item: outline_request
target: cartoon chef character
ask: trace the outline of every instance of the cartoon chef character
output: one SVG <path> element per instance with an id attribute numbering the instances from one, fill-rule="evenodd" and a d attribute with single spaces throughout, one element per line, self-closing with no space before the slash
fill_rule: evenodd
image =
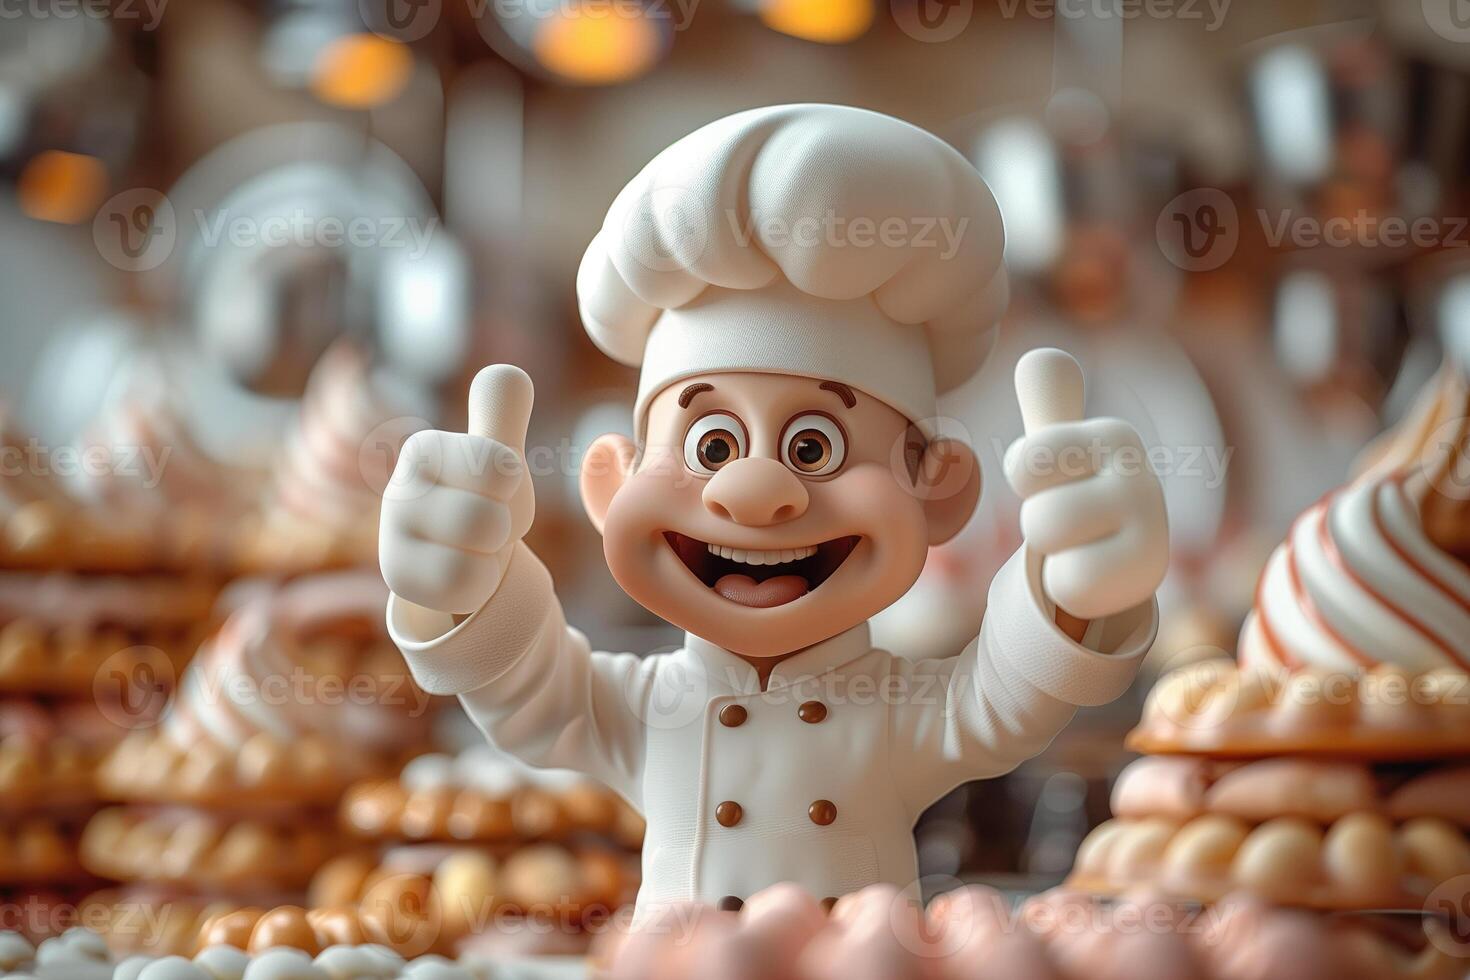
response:
<path id="1" fill-rule="evenodd" d="M 518 368 L 487 366 L 471 385 L 469 433 L 417 432 L 406 445 L 383 509 L 380 540 L 389 627 L 419 683 L 430 692 L 456 695 L 493 744 L 535 766 L 576 769 L 611 785 L 648 819 L 639 909 L 690 898 L 731 906 L 772 883 L 792 880 L 823 899 L 881 882 L 910 887 L 918 876 L 912 826 L 927 806 L 961 782 L 1000 775 L 1044 749 L 1080 706 L 1107 703 L 1127 688 L 1157 629 L 1154 593 L 1168 562 L 1164 498 L 1133 427 L 1117 419 L 1081 420 L 1081 372 L 1058 350 L 1034 353 L 1017 372 L 1027 429 L 1006 459 L 1006 476 L 1022 498 L 1023 545 L 994 577 L 981 635 L 951 658 L 911 662 L 871 645 L 867 621 L 915 582 L 929 546 L 950 538 L 975 509 L 981 476 L 970 448 L 937 432 L 935 397 L 979 368 L 1006 296 L 1001 218 L 987 186 L 960 153 L 930 134 L 885 115 L 848 107 L 794 104 L 742 112 L 703 127 L 660 153 L 619 195 L 581 263 L 576 289 L 589 335 L 612 358 L 642 368 L 635 407 L 636 441 L 604 435 L 583 456 L 580 492 L 614 577 L 631 598 L 688 633 L 681 650 L 649 657 L 598 652 L 565 620 L 548 571 L 521 540 L 533 521 L 533 490 L 523 462 L 532 383 Z"/>

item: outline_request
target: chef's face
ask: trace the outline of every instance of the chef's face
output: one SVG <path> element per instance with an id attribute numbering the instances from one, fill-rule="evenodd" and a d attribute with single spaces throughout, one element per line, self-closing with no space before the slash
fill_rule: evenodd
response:
<path id="1" fill-rule="evenodd" d="M 778 656 L 811 645 L 864 621 L 903 595 L 922 569 L 927 547 L 953 536 L 973 511 L 980 488 L 979 467 L 967 446 L 948 440 L 927 441 L 897 411 L 869 396 L 838 384 L 805 377 L 752 373 L 720 373 L 683 380 L 659 393 L 649 406 L 646 446 L 635 462 L 632 443 L 620 436 L 605 436 L 590 448 L 581 478 L 587 512 L 602 532 L 609 569 L 628 594 L 655 614 L 716 644 L 746 657 Z"/>

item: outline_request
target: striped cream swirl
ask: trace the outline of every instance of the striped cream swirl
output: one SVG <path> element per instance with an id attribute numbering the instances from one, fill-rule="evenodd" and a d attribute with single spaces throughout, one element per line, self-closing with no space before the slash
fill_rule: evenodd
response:
<path id="1" fill-rule="evenodd" d="M 261 732 L 286 745 L 307 734 L 355 744 L 371 751 L 397 749 L 409 739 L 403 723 L 417 703 L 405 677 L 379 678 L 362 645 L 387 647 L 380 623 L 388 593 L 375 572 L 351 571 L 306 576 L 277 591 L 253 595 L 233 611 L 185 671 L 165 722 L 167 734 L 183 748 L 202 738 L 233 750 Z"/>
<path id="2" fill-rule="evenodd" d="M 374 530 L 382 494 L 404 439 L 424 424 L 374 377 L 367 355 L 347 344 L 341 342 L 327 351 L 312 372 L 295 426 L 289 431 L 273 477 L 273 504 L 300 522 L 324 528 Z"/>
<path id="3" fill-rule="evenodd" d="M 1349 671 L 1390 663 L 1416 672 L 1446 665 L 1470 670 L 1470 567 L 1445 551 L 1427 534 L 1422 518 L 1422 501 L 1436 492 L 1417 491 L 1422 471 L 1412 468 L 1373 474 L 1325 497 L 1297 519 L 1286 541 L 1274 551 L 1258 584 L 1255 606 L 1244 627 L 1239 658 L 1245 667 L 1314 667 Z"/>

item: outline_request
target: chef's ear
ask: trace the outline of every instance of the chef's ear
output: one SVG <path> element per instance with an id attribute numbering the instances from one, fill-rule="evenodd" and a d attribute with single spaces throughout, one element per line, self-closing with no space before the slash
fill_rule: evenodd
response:
<path id="1" fill-rule="evenodd" d="M 636 451 L 633 441 L 620 434 L 606 434 L 594 441 L 583 458 L 579 481 L 580 491 L 585 511 L 598 533 L 602 533 L 606 516 L 615 495 L 633 472 L 636 458 Z"/>
<path id="2" fill-rule="evenodd" d="M 982 478 L 979 462 L 970 446 L 955 439 L 937 438 L 928 442 L 912 471 L 916 496 L 922 501 L 928 526 L 930 546 L 941 544 L 956 535 L 973 514 L 980 498 Z"/>

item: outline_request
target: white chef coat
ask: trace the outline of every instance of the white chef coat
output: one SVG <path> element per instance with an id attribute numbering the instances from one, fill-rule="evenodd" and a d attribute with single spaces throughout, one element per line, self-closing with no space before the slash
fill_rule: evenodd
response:
<path id="1" fill-rule="evenodd" d="M 778 881 L 795 881 L 817 897 L 837 897 L 877 882 L 910 887 L 918 877 L 913 825 L 926 807 L 962 782 L 1001 775 L 1044 749 L 1080 706 L 1107 703 L 1127 689 L 1158 628 L 1155 601 L 1092 624 L 1080 645 L 1061 632 L 1040 586 L 1040 559 L 1023 548 L 995 575 L 980 636 L 958 657 L 912 662 L 872 647 L 866 622 L 804 650 L 775 666 L 765 691 L 747 662 L 693 634 L 677 652 L 646 657 L 592 652 L 584 634 L 566 625 L 546 568 L 521 544 L 498 591 L 486 605 L 462 622 L 391 596 L 388 626 L 419 684 L 432 693 L 455 694 L 493 744 L 532 765 L 579 770 L 613 787 L 647 818 L 640 911 L 672 900 L 742 898 Z"/>

